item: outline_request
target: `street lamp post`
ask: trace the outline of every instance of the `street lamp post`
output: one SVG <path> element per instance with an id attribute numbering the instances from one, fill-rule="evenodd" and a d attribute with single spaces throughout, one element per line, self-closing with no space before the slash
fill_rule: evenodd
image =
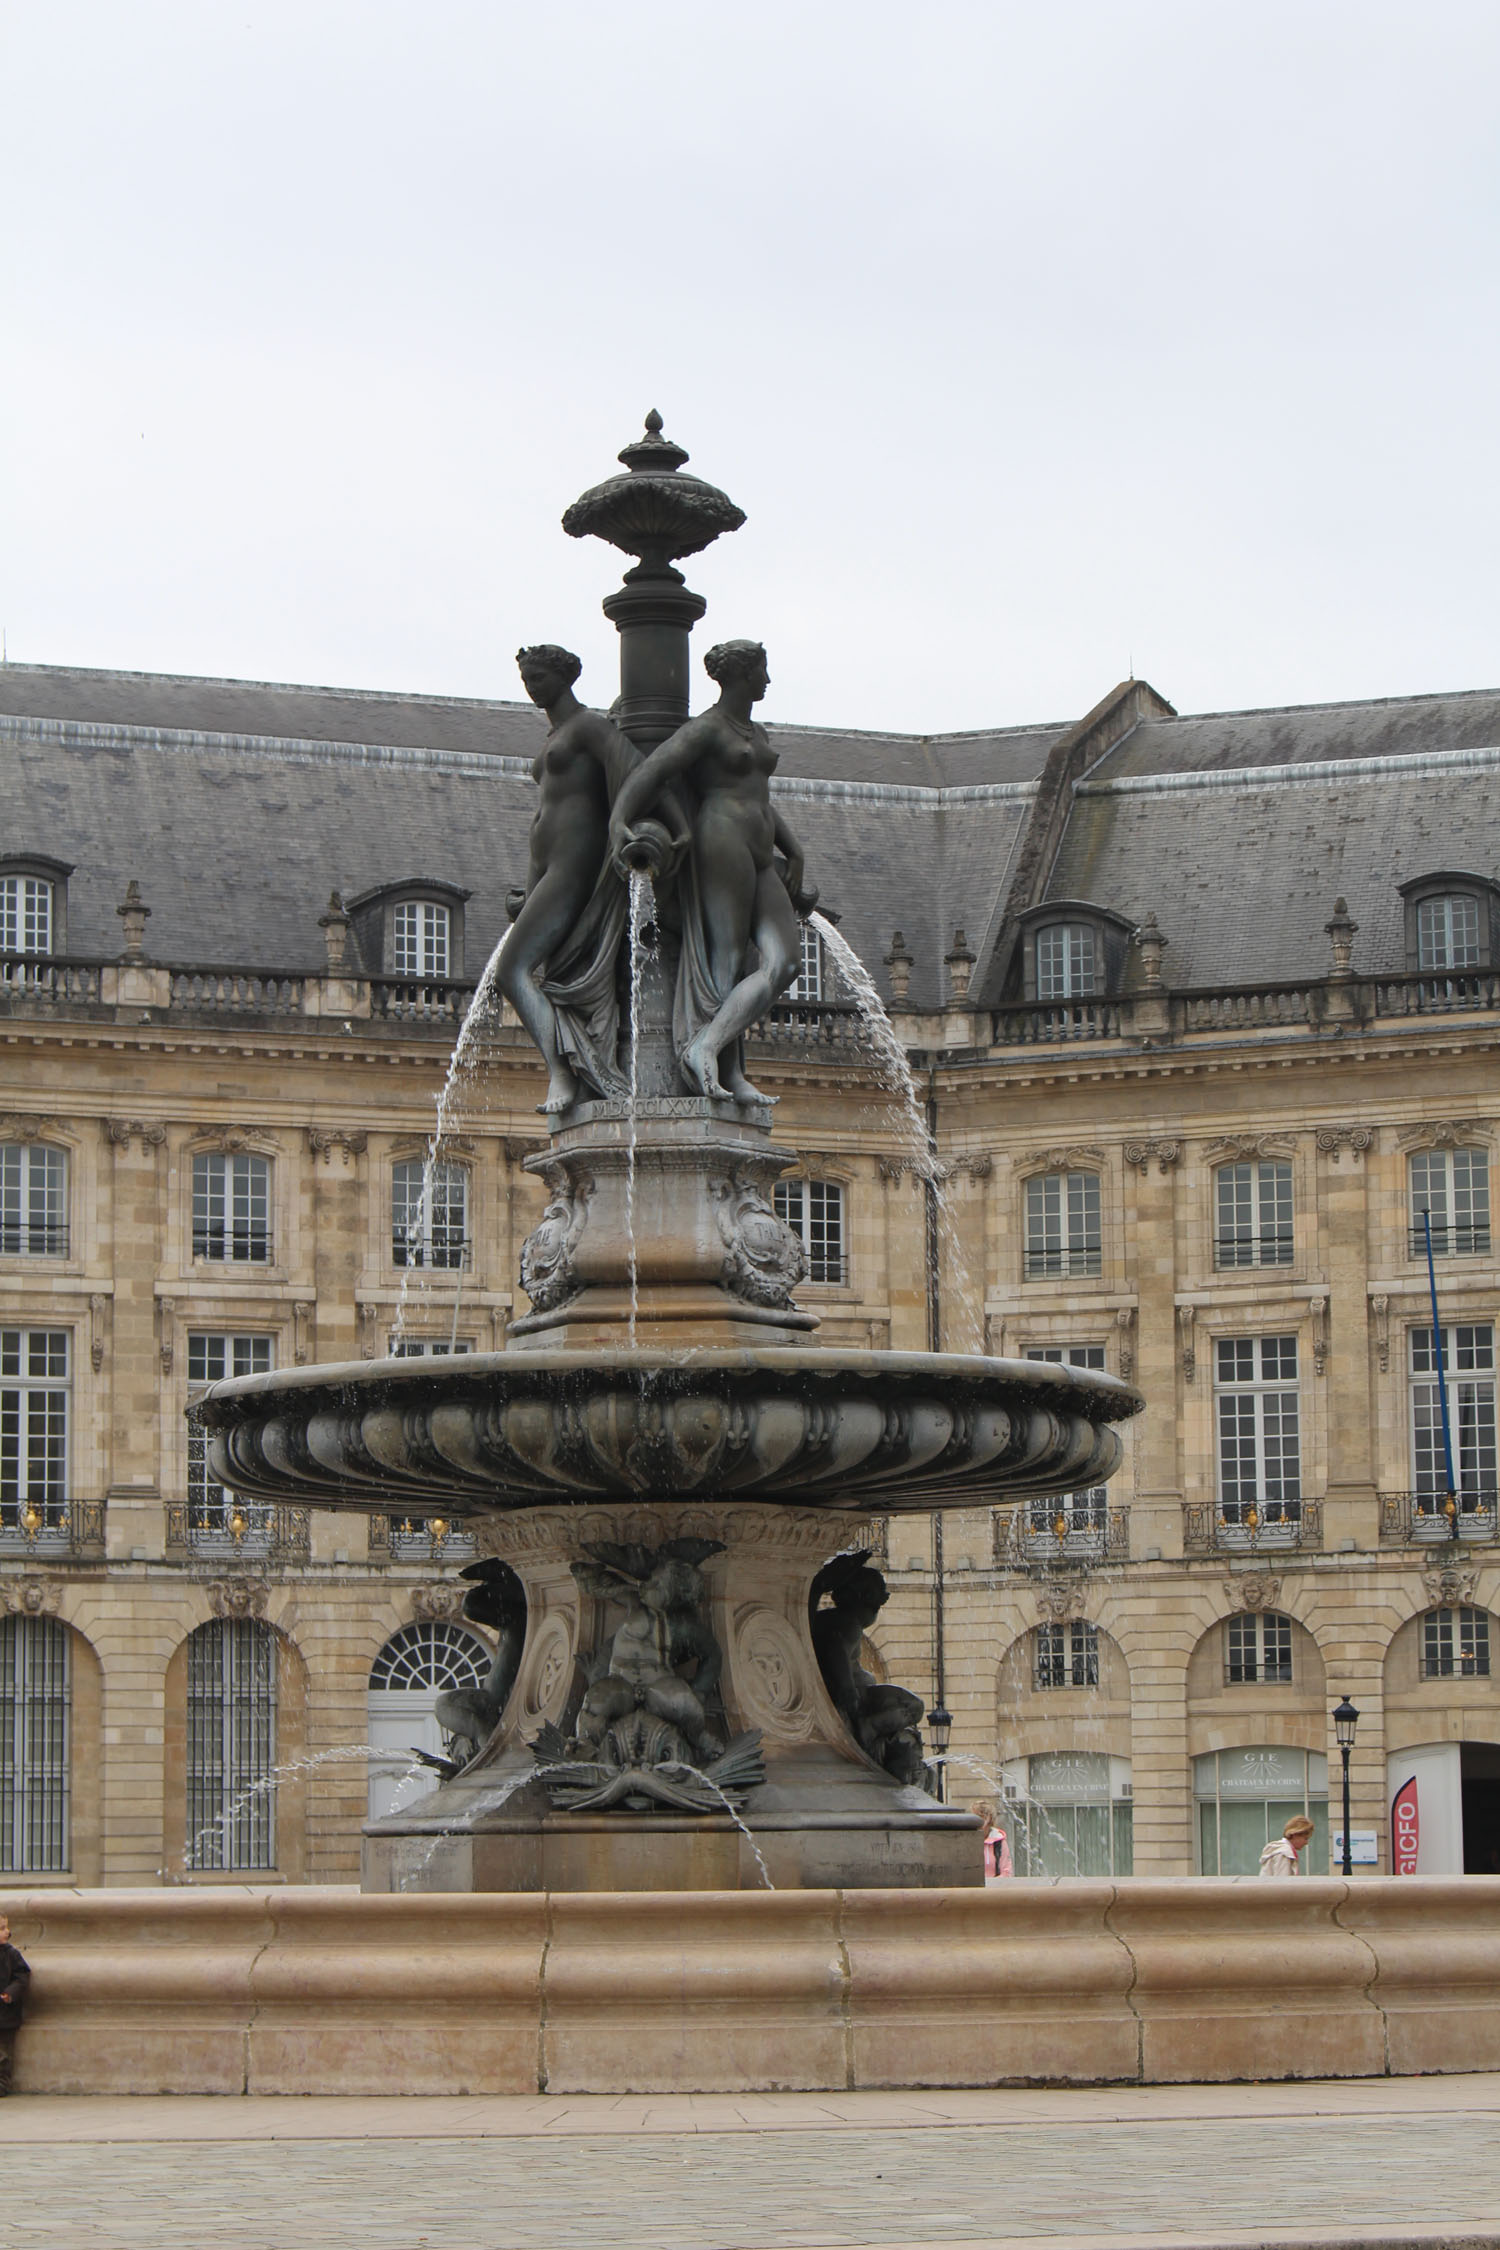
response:
<path id="1" fill-rule="evenodd" d="M 1350 1798 L 1350 1758 L 1360 1714 L 1346 1694 L 1332 1713 L 1336 1737 L 1342 1760 L 1342 1806 L 1343 1828 L 1342 1875 L 1349 1876 L 1353 1873 Z"/>
<path id="2" fill-rule="evenodd" d="M 940 1701 L 927 1713 L 927 1722 L 936 1762 L 936 1794 L 939 1802 L 946 1802 L 946 1768 L 942 1761 L 947 1751 L 951 1735 L 952 1715 Z"/>

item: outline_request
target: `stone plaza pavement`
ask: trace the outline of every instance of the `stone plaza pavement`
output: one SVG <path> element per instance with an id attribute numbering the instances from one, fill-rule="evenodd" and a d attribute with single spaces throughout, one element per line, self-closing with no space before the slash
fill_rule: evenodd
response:
<path id="1" fill-rule="evenodd" d="M 0 2240 L 41 2250 L 554 2250 L 565 2242 L 632 2250 L 1006 2250 L 1014 2245 L 1067 2245 L 1073 2250 L 1197 2250 L 1305 2244 L 1500 2250 L 1500 2073 L 1290 2085 L 739 2096 L 383 2098 L 15 2097 L 0 2107 Z"/>

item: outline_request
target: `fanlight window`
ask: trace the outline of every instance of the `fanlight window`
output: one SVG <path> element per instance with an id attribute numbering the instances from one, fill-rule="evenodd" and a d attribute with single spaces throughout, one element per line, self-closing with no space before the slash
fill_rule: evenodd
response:
<path id="1" fill-rule="evenodd" d="M 1422 1622 L 1421 1674 L 1422 1678 L 1489 1677 L 1491 1670 L 1489 1619 L 1485 1610 L 1466 1605 L 1453 1608 L 1439 1608 L 1425 1613 Z"/>
<path id="2" fill-rule="evenodd" d="M 1237 1615 L 1226 1621 L 1225 1679 L 1229 1683 L 1270 1683 L 1290 1685 L 1293 1677 L 1291 1619 L 1273 1611 Z"/>
<path id="3" fill-rule="evenodd" d="M 1090 1622 L 1075 1620 L 1068 1623 L 1048 1623 L 1035 1628 L 1035 1685 L 1038 1690 L 1062 1688 L 1093 1688 L 1099 1685 L 1099 1660 L 1097 1628 Z"/>
<path id="4" fill-rule="evenodd" d="M 489 1670 L 490 1652 L 476 1634 L 444 1621 L 417 1621 L 401 1629 L 382 1647 L 372 1666 L 369 1683 L 370 1692 L 422 1692 L 481 1687 Z"/>

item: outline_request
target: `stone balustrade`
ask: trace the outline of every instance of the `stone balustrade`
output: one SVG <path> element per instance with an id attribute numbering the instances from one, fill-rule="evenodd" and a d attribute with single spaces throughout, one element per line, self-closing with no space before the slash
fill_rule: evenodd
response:
<path id="1" fill-rule="evenodd" d="M 1500 2066 L 1500 1878 L 1008 1882 L 986 1890 L 360 1895 L 351 1889 L 218 1887 L 91 1891 L 13 1890 L 0 1898 L 35 1975 L 16 2058 L 18 2091 L 408 2094 L 732 2091 L 1055 2083 L 1218 2082 L 1490 2070 Z"/>

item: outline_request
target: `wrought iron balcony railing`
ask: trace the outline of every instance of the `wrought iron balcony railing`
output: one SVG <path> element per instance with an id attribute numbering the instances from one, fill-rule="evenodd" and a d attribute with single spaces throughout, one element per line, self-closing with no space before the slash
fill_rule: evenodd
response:
<path id="1" fill-rule="evenodd" d="M 297 1565 L 310 1557 L 310 1518 L 306 1509 L 246 1501 L 226 1492 L 221 1499 L 168 1501 L 166 1511 L 166 1547 L 168 1559 L 213 1561 L 216 1565 L 252 1564 Z"/>
<path id="2" fill-rule="evenodd" d="M 1321 1498 L 1304 1497 L 1294 1500 L 1270 1500 L 1251 1502 L 1192 1501 L 1184 1503 L 1183 1551 L 1189 1555 L 1248 1552 L 1280 1552 L 1321 1548 L 1323 1539 L 1323 1504 Z"/>
<path id="3" fill-rule="evenodd" d="M 1433 1256 L 1458 1255 L 1489 1255 L 1492 1246 L 1490 1225 L 1487 1218 L 1479 1221 L 1453 1222 L 1433 1220 L 1431 1227 Z M 1426 1259 L 1426 1229 L 1418 1219 L 1409 1226 L 1409 1255 L 1415 1259 Z"/>
<path id="4" fill-rule="evenodd" d="M 461 1563 L 472 1560 L 477 1550 L 475 1537 L 468 1524 L 440 1517 L 417 1516 L 397 1517 L 376 1514 L 368 1518 L 368 1551 L 371 1562 Z"/>
<path id="5" fill-rule="evenodd" d="M 102 1499 L 62 1498 L 0 1499 L 0 1559 L 35 1557 L 52 1560 L 99 1560 L 105 1553 L 105 1503 Z"/>
<path id="6" fill-rule="evenodd" d="M 1380 1541 L 1392 1544 L 1431 1545 L 1454 1541 L 1466 1544 L 1495 1543 L 1500 1515 L 1500 1492 L 1493 1486 L 1460 1491 L 1451 1502 L 1446 1492 L 1408 1491 L 1380 1494 Z"/>
<path id="7" fill-rule="evenodd" d="M 1061 1564 L 1085 1565 L 1126 1560 L 1129 1552 L 1129 1508 L 1108 1506 L 1106 1486 L 1048 1499 L 1034 1499 L 993 1512 L 994 1561 L 1002 1567 Z"/>
<path id="8" fill-rule="evenodd" d="M 66 1224 L 24 1222 L 20 1224 L 0 1223 L 0 1255 L 67 1259 L 69 1253 L 69 1230 Z"/>

